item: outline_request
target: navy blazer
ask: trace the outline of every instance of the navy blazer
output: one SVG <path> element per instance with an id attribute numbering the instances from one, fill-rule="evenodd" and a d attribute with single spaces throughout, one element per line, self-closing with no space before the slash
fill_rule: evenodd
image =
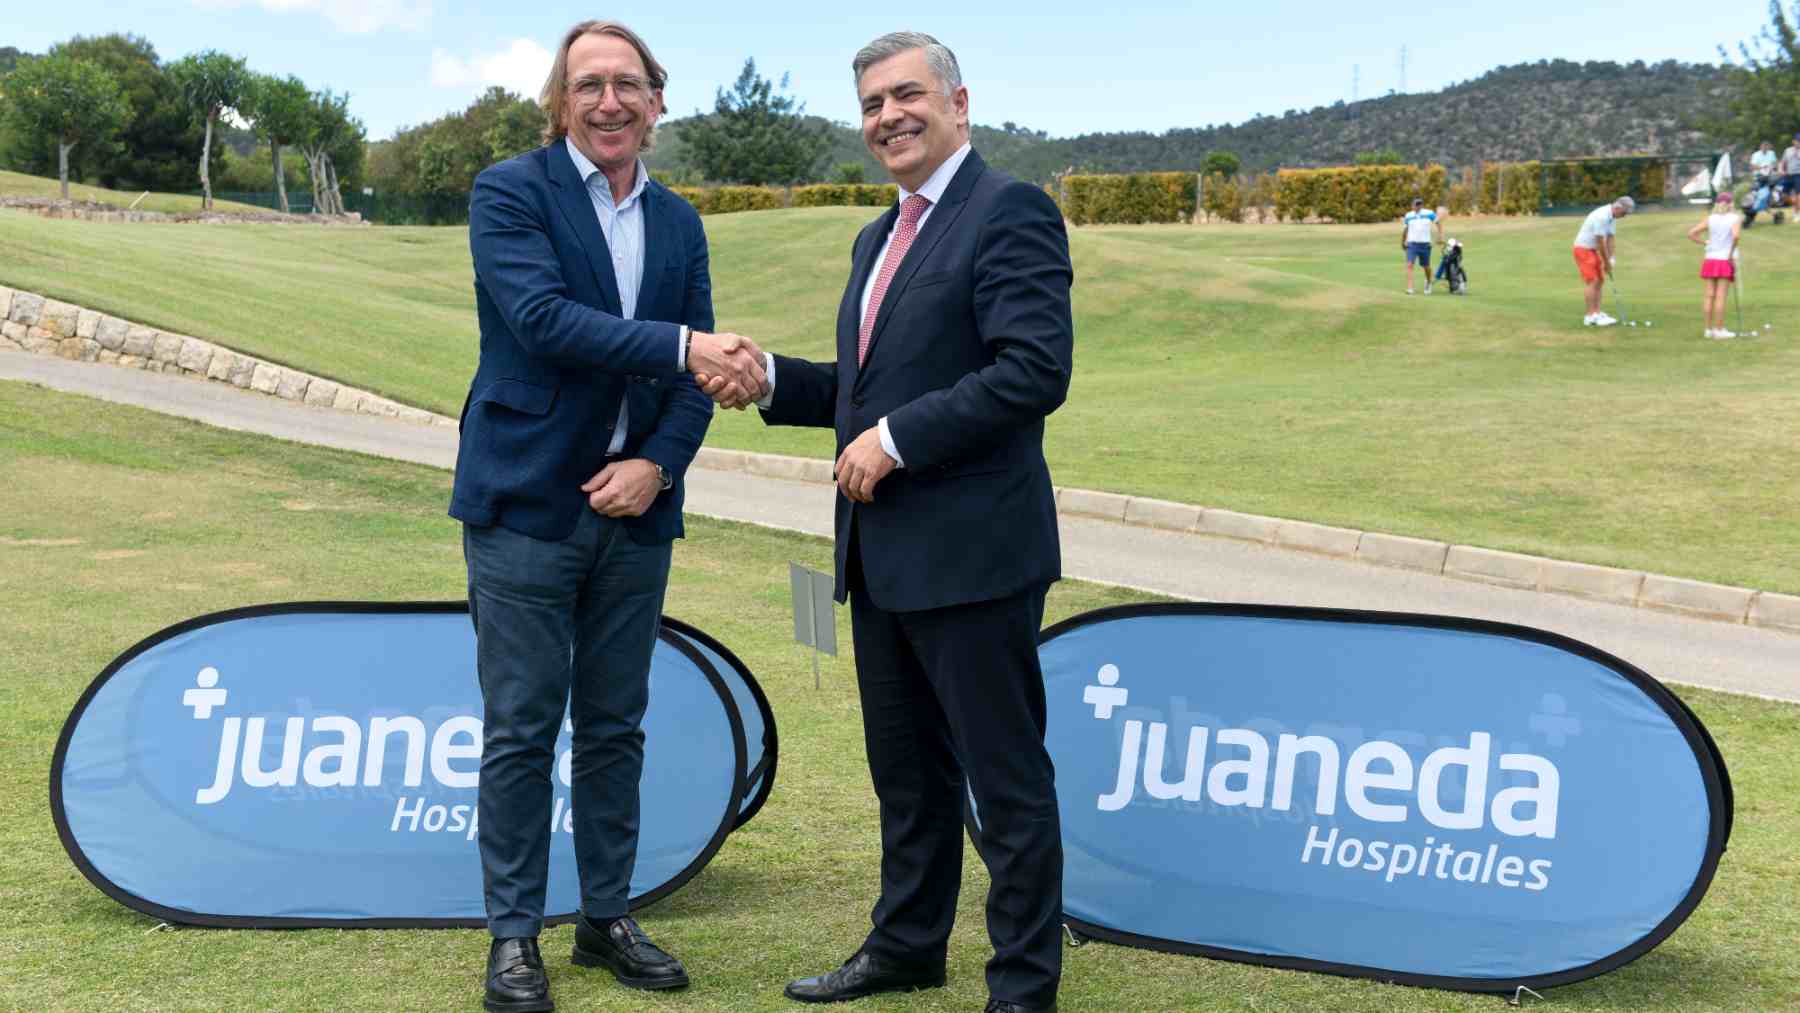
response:
<path id="1" fill-rule="evenodd" d="M 652 180 L 642 193 L 646 261 L 633 319 L 624 319 L 608 247 L 586 188 L 561 140 L 488 168 L 477 177 L 470 203 L 470 234 L 480 335 L 480 359 L 460 418 L 460 444 L 449 515 L 475 526 L 497 525 L 538 539 L 559 540 L 569 536 L 588 500 L 579 487 L 603 467 L 622 402 L 630 404 L 624 455 L 647 458 L 665 468 L 675 481 L 642 516 L 623 520 L 633 540 L 647 545 L 682 536 L 683 477 L 704 438 L 714 406 L 678 363 L 679 324 L 707 332 L 714 328 L 706 238 L 698 215 L 688 202 Z"/>
<path id="2" fill-rule="evenodd" d="M 834 426 L 839 450 L 884 417 L 904 465 L 877 484 L 870 504 L 856 504 L 840 494 L 836 503 L 836 595 L 845 600 L 845 558 L 854 538 L 868 594 L 877 608 L 910 611 L 991 600 L 1059 579 L 1060 559 L 1054 492 L 1042 449 L 1044 418 L 1064 402 L 1072 373 L 1071 265 L 1062 214 L 1043 191 L 986 167 L 979 155 L 971 151 L 933 210 L 884 294 L 864 366 L 856 366 L 861 293 L 898 215 L 897 205 L 862 230 L 852 248 L 852 271 L 837 314 L 838 361 L 822 364 L 776 355 L 775 394 L 763 417 L 770 424 Z"/>

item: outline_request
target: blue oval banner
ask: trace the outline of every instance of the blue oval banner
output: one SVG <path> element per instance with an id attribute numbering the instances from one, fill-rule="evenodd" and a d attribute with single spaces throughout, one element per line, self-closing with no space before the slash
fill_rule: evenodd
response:
<path id="1" fill-rule="evenodd" d="M 1438 987 L 1488 992 L 1563 984 L 1617 968 L 1665 939 L 1698 903 L 1714 872 L 1729 831 L 1730 793 L 1725 767 L 1697 718 L 1653 678 L 1614 657 L 1558 635 L 1500 624 L 1422 616 L 1229 605 L 1156 605 L 1113 608 L 1077 616 L 1046 631 L 1041 649 L 1065 848 L 1065 916 L 1075 930 L 1102 939 L 1174 951 Z"/>
<path id="2" fill-rule="evenodd" d="M 51 807 L 65 848 L 90 881 L 129 907 L 175 922 L 253 927 L 344 926 L 477 926 L 485 924 L 476 836 L 482 710 L 466 603 L 303 603 L 242 609 L 191 620 L 147 638 L 108 667 L 78 702 L 58 742 L 51 773 Z M 634 909 L 664 896 L 692 878 L 769 792 L 774 774 L 774 724 L 761 690 L 733 654 L 692 627 L 666 620 L 653 655 L 647 713 L 639 849 L 630 889 Z M 556 746 L 548 922 L 572 921 L 578 898 L 571 841 L 569 724 Z M 751 705 L 752 749 L 740 703 Z"/>

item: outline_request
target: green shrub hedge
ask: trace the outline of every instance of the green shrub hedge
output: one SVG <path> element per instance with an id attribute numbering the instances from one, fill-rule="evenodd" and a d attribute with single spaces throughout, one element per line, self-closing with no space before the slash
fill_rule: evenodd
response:
<path id="1" fill-rule="evenodd" d="M 1405 165 L 1374 165 L 1317 169 L 1279 170 L 1275 202 L 1277 214 L 1283 220 L 1323 219 L 1338 223 L 1368 223 L 1394 220 L 1408 211 L 1415 196 L 1424 200 L 1427 206 L 1435 208 L 1443 204 L 1448 192 L 1446 169 L 1436 164 L 1424 167 Z"/>
<path id="2" fill-rule="evenodd" d="M 1406 213 L 1415 195 L 1432 207 L 1447 206 L 1451 214 L 1531 215 L 1540 210 L 1540 189 L 1547 183 L 1550 205 L 1598 204 L 1627 192 L 1641 201 L 1660 201 L 1667 183 L 1667 165 L 1598 160 L 1578 163 L 1552 163 L 1546 171 L 1541 162 L 1484 163 L 1478 183 L 1465 170 L 1461 183 L 1451 184 L 1444 166 L 1370 165 L 1313 169 L 1287 169 L 1262 177 L 1208 175 L 1202 183 L 1196 174 L 1181 172 L 1064 176 L 1060 194 L 1047 184 L 1045 188 L 1074 225 L 1101 224 L 1186 223 L 1192 219 L 1196 205 L 1214 219 L 1242 223 L 1253 210 L 1260 221 L 1270 206 L 1282 221 L 1327 220 L 1340 223 L 1390 222 Z M 886 207 L 898 198 L 895 184 L 825 183 L 792 188 L 741 186 L 671 186 L 703 215 L 794 207 L 850 206 Z"/>
<path id="3" fill-rule="evenodd" d="M 833 183 L 795 187 L 791 192 L 792 207 L 844 206 L 885 207 L 894 203 L 898 197 L 898 187 L 894 184 Z"/>
<path id="4" fill-rule="evenodd" d="M 1510 215 L 1535 215 L 1539 205 L 1539 163 L 1535 161 L 1510 163 L 1484 163 L 1482 168 L 1479 210 L 1484 213 Z"/>
<path id="5" fill-rule="evenodd" d="M 1476 207 L 1476 195 L 1472 183 L 1463 182 L 1450 185 L 1446 193 L 1445 202 L 1449 214 L 1458 216 L 1472 214 Z"/>
<path id="6" fill-rule="evenodd" d="M 1240 177 L 1214 173 L 1205 175 L 1201 181 L 1199 199 L 1202 210 L 1216 218 L 1232 222 L 1242 222 L 1250 185 Z"/>
<path id="7" fill-rule="evenodd" d="M 783 189 L 774 187 L 734 186 L 709 187 L 673 186 L 671 190 L 691 203 L 700 214 L 705 215 L 757 210 L 779 209 L 786 206 L 786 195 Z"/>
<path id="8" fill-rule="evenodd" d="M 1075 225 L 1165 223 L 1188 222 L 1191 218 L 1196 204 L 1198 179 L 1194 173 L 1159 172 L 1124 175 L 1069 175 L 1062 178 L 1063 195 L 1062 206 L 1067 219 Z"/>
<path id="9" fill-rule="evenodd" d="M 698 213 L 704 215 L 708 213 L 708 207 L 710 200 L 710 192 L 706 189 L 698 186 L 678 185 L 670 185 L 669 189 L 692 205 Z"/>
<path id="10" fill-rule="evenodd" d="M 1575 163 L 1550 163 L 1547 167 L 1538 161 L 1483 164 L 1479 210 L 1487 213 L 1517 215 L 1536 214 L 1541 206 L 1599 205 L 1624 194 L 1641 201 L 1662 201 L 1667 183 L 1667 163 L 1642 164 L 1625 161 L 1599 160 Z"/>
<path id="11" fill-rule="evenodd" d="M 677 185 L 669 189 L 686 200 L 702 215 L 718 214 L 789 207 L 850 206 L 885 207 L 897 199 L 897 187 L 893 184 L 816 184 L 787 190 L 779 187 L 735 186 L 704 187 Z"/>

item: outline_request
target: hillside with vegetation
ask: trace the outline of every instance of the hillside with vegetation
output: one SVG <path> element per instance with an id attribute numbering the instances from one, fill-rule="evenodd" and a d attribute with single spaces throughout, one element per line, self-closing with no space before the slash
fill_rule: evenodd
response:
<path id="1" fill-rule="evenodd" d="M 1502 67 L 1438 92 L 1394 95 L 1257 117 L 1239 124 L 1172 128 L 1163 132 L 1105 132 L 1058 139 L 1012 123 L 973 129 L 973 141 L 989 162 L 1017 176 L 1041 182 L 1063 172 L 1126 172 L 1197 169 L 1211 150 L 1236 153 L 1245 172 L 1261 172 L 1284 166 L 1346 164 L 1364 151 L 1394 151 L 1408 162 L 1438 162 L 1454 168 L 1490 161 L 1636 153 L 1667 154 L 1707 149 L 1718 143 L 1700 125 L 1707 112 L 1718 107 L 1730 86 L 1723 66 L 1665 61 L 1653 64 L 1553 60 Z M 842 162 L 859 162 L 870 182 L 888 179 L 865 150 L 855 125 L 835 123 L 823 175 Z M 662 174 L 679 175 L 687 169 L 680 141 L 684 119 L 665 120 L 651 167 Z M 1181 120 L 1180 106 L 1169 107 L 1168 119 Z M 1752 138 L 1727 138 L 1733 144 L 1755 143 Z"/>
<path id="2" fill-rule="evenodd" d="M 1763 75 L 1722 64 L 1541 61 L 1502 67 L 1434 93 L 1400 94 L 1256 117 L 1241 123 L 1055 137 L 1013 122 L 973 127 L 974 142 L 990 163 L 1023 178 L 1043 183 L 1062 174 L 1198 170 L 1210 154 L 1230 152 L 1245 174 L 1297 166 L 1343 164 L 1378 154 L 1378 161 L 1444 164 L 1455 170 L 1482 162 L 1618 154 L 1671 154 L 1752 144 L 1791 113 L 1793 59 L 1782 51 Z M 128 107 L 125 119 L 69 151 L 70 180 L 121 189 L 192 190 L 205 121 L 213 117 L 209 176 L 225 191 L 273 189 L 271 138 L 283 132 L 272 101 L 282 82 L 246 71 L 258 85 L 237 97 L 234 117 L 202 116 L 179 85 L 181 60 L 166 65 L 146 39 L 117 34 L 61 42 L 44 56 L 89 62 L 108 72 Z M 735 88 L 720 92 L 715 109 L 665 118 L 646 161 L 659 178 L 671 183 L 802 183 L 820 180 L 886 182 L 887 176 L 866 150 L 857 124 L 818 117 L 747 62 Z M 326 89 L 314 96 L 331 121 L 329 157 L 335 168 L 323 189 L 354 193 L 367 185 L 385 200 L 411 200 L 419 207 L 390 221 L 461 221 L 474 175 L 487 165 L 538 145 L 542 120 L 535 101 L 494 87 L 464 108 L 367 145 L 345 97 Z M 0 168 L 44 176 L 56 173 L 57 148 L 21 117 L 0 115 Z M 296 190 L 310 173 L 306 144 L 285 141 L 283 181 Z M 36 57 L 0 46 L 0 76 L 10 67 Z M 1176 97 L 1160 110 L 1166 122 L 1179 123 L 1189 116 Z M 1773 98 L 1754 101 L 1758 81 Z"/>

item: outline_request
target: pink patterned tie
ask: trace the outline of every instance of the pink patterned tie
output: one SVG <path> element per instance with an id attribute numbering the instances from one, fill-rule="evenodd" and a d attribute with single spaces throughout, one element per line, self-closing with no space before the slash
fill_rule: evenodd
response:
<path id="1" fill-rule="evenodd" d="M 897 226 L 873 287 L 866 312 L 859 331 L 858 362 L 860 368 L 867 354 L 878 312 L 887 289 L 916 236 L 918 222 L 930 204 L 929 200 L 921 195 L 915 194 L 906 198 L 901 204 Z"/>

